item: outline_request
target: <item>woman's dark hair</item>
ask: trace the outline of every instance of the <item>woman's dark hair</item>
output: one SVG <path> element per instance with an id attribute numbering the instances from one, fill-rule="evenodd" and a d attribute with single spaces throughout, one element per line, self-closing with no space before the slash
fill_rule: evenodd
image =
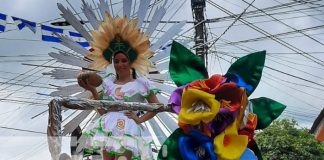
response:
<path id="1" fill-rule="evenodd" d="M 133 67 L 132 69 L 132 78 L 135 79 L 136 79 L 136 71 Z"/>
<path id="2" fill-rule="evenodd" d="M 129 61 L 130 61 L 130 59 L 128 55 L 127 56 L 127 52 L 126 54 L 125 52 L 120 50 L 120 51 L 115 52 L 111 58 L 113 59 L 117 54 L 122 54 L 126 56 Z"/>

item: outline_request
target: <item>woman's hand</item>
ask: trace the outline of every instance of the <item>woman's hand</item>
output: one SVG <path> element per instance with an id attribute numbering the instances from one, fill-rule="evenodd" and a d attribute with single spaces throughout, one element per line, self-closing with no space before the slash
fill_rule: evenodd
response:
<path id="1" fill-rule="evenodd" d="M 84 80 L 80 78 L 78 78 L 78 82 L 79 86 L 87 90 L 92 91 L 96 89 L 97 88 L 89 83 L 89 79 L 86 79 Z"/>
<path id="2" fill-rule="evenodd" d="M 140 121 L 140 117 L 136 116 L 133 112 L 129 111 L 128 111 L 123 114 L 129 118 L 129 119 L 133 119 L 137 124 L 142 123 Z"/>

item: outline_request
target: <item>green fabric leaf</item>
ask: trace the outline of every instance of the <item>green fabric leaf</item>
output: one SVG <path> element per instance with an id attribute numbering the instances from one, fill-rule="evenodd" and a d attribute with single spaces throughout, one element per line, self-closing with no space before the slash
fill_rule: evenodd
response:
<path id="1" fill-rule="evenodd" d="M 180 154 L 180 152 L 178 148 L 178 139 L 183 136 L 185 136 L 185 134 L 181 128 L 178 128 L 169 136 L 163 144 L 160 150 L 158 155 L 157 160 L 182 160 L 182 158 Z M 166 146 L 166 151 L 163 151 L 165 146 Z M 163 155 L 163 152 L 167 152 L 165 153 Z"/>
<path id="2" fill-rule="evenodd" d="M 253 88 L 250 92 L 246 92 L 248 96 L 252 94 L 252 93 L 256 88 L 259 83 L 260 79 L 261 81 L 262 72 L 264 65 L 265 61 L 266 51 L 262 51 L 258 52 L 255 52 L 240 58 L 231 65 L 227 72 L 227 74 L 234 74 L 238 75 L 243 78 L 245 82 L 253 87 Z"/>
<path id="3" fill-rule="evenodd" d="M 253 146 L 249 147 L 254 153 L 257 157 L 258 159 L 259 160 L 263 160 L 262 154 L 256 142 Z"/>
<path id="4" fill-rule="evenodd" d="M 261 98 L 251 99 L 249 100 L 252 102 L 253 108 L 253 113 L 255 113 L 257 115 L 258 119 L 257 128 L 255 129 L 263 129 L 270 125 L 272 121 L 279 117 L 286 107 L 285 105 L 271 99 L 264 97 L 259 97 Z"/>
<path id="5" fill-rule="evenodd" d="M 174 40 L 172 44 L 170 56 L 169 71 L 171 78 L 175 83 L 178 87 L 181 86 L 185 85 L 193 81 L 201 79 L 205 79 L 208 78 L 208 73 L 206 69 L 202 60 L 198 56 L 194 54 L 188 49 L 179 43 L 175 41 Z"/>

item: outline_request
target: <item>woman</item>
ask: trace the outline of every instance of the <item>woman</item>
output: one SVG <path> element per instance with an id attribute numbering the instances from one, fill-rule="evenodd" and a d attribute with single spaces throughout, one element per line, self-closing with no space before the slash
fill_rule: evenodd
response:
<path id="1" fill-rule="evenodd" d="M 104 114 L 102 110 L 98 112 L 103 115 L 90 127 L 89 131 L 84 134 L 89 137 L 87 144 L 88 151 L 95 150 L 99 148 L 102 150 L 102 155 L 104 160 L 115 160 L 124 155 L 127 159 L 153 159 L 150 145 L 152 140 L 148 131 L 141 123 L 145 122 L 155 116 L 156 113 L 151 112 L 147 112 L 143 115 L 139 117 L 135 113 L 130 111 L 120 112 L 112 112 Z M 112 57 L 114 66 L 116 73 L 116 77 L 109 76 L 103 80 L 103 90 L 101 95 L 98 94 L 96 88 L 97 84 L 101 82 L 99 76 L 91 76 L 88 78 L 78 78 L 79 85 L 85 89 L 90 91 L 95 99 L 102 99 L 114 101 L 140 102 L 159 103 L 159 102 L 155 94 L 159 91 L 153 86 L 151 82 L 144 77 L 137 77 L 136 74 L 135 69 L 131 67 L 131 62 L 127 54 L 123 51 L 116 51 Z M 92 77 L 98 77 L 93 79 L 92 82 L 89 81 Z"/>

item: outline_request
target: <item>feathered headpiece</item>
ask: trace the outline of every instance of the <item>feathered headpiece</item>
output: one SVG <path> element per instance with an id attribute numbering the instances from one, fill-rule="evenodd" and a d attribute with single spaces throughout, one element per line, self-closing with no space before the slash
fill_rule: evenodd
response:
<path id="1" fill-rule="evenodd" d="M 150 44 L 149 37 L 144 33 L 140 31 L 140 29 L 136 28 L 137 20 L 133 19 L 129 23 L 127 17 L 119 17 L 113 18 L 108 14 L 106 14 L 104 21 L 100 24 L 99 29 L 91 32 L 93 40 L 90 44 L 94 51 L 90 52 L 87 57 L 93 60 L 89 67 L 96 70 L 100 70 L 104 68 L 108 65 L 112 63 L 112 56 L 117 52 L 123 51 L 122 52 L 126 53 L 131 62 L 132 67 L 144 75 L 147 75 L 150 67 L 153 67 L 153 64 L 148 60 L 154 53 L 150 49 Z"/>

